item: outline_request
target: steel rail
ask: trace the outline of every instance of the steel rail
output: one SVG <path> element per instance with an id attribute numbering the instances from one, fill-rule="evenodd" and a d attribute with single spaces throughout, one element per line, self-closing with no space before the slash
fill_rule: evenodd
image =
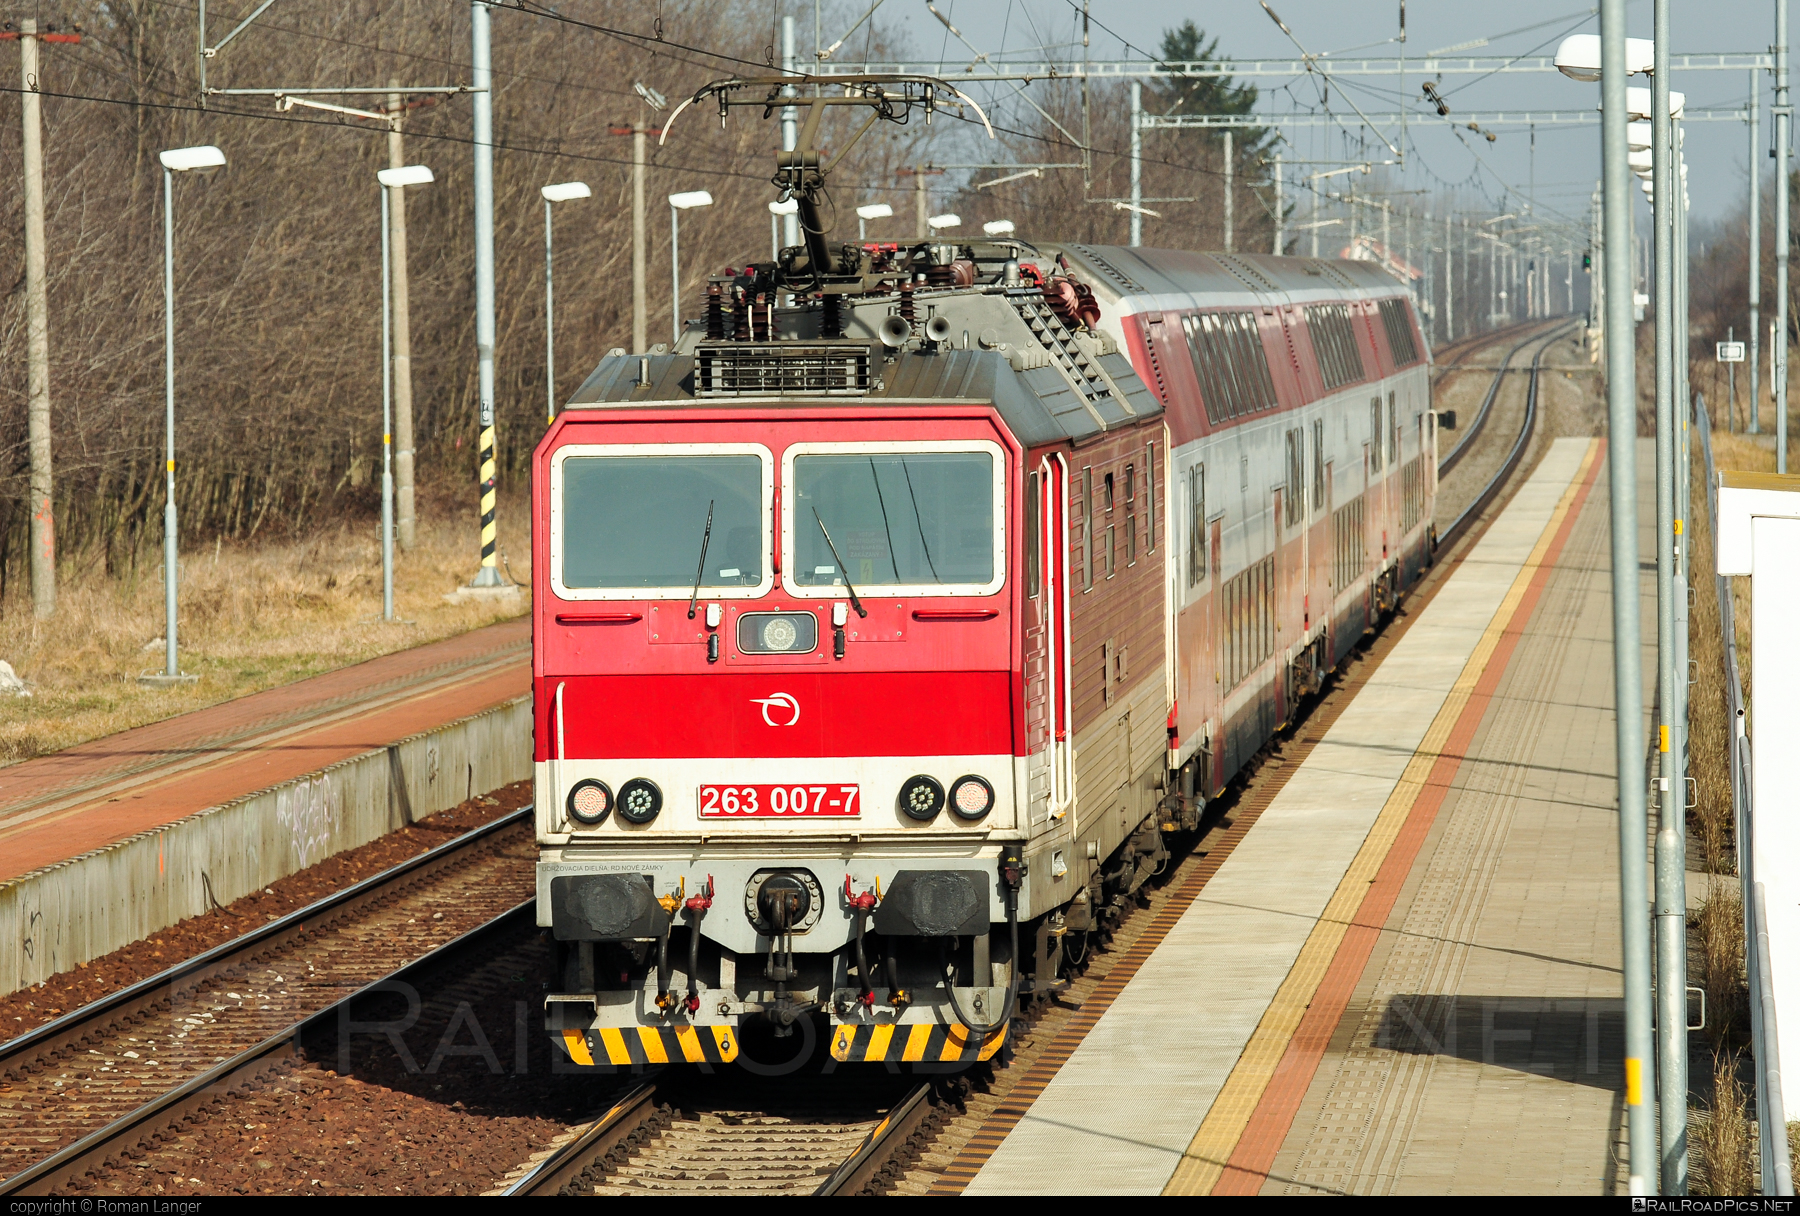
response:
<path id="1" fill-rule="evenodd" d="M 119 1119 L 0 1183 L 0 1195 L 44 1194 L 106 1164 L 107 1160 L 218 1100 L 257 1082 L 282 1063 L 307 1059 L 302 1039 L 348 1018 L 352 1004 L 365 997 L 386 992 L 463 951 L 471 949 L 524 923 L 535 923 L 535 897 L 518 905 L 299 1021 L 176 1088 L 167 1091 Z"/>
<path id="2" fill-rule="evenodd" d="M 656 1082 L 652 1081 L 640 1085 L 625 1095 L 578 1137 L 561 1147 L 501 1192 L 504 1196 L 551 1196 L 572 1193 L 589 1167 L 623 1144 L 635 1133 L 653 1122 L 659 1111 Z"/>
<path id="3" fill-rule="evenodd" d="M 527 806 L 464 833 L 436 847 L 82 1007 L 0 1045 L 0 1076 L 31 1067 L 48 1055 L 78 1044 L 98 1027 L 127 1020 L 158 1006 L 176 989 L 195 986 L 239 966 L 251 955 L 280 947 L 389 896 L 397 883 L 425 878 L 451 865 L 461 854 L 511 826 L 532 820 L 533 806 Z M 156 1123 L 140 1137 L 168 1124 L 170 1117 L 158 1118 L 173 1104 L 182 1106 L 199 1093 L 203 1102 L 237 1087 L 246 1066 L 258 1075 L 283 1043 L 293 1045 L 300 1030 L 343 1008 L 371 988 L 367 984 L 358 991 L 141 1105 L 130 1113 L 0 1183 L 0 1195 L 22 1193 L 23 1188 L 49 1185 L 90 1168 L 95 1145 L 111 1145 L 106 1152 L 118 1151 L 115 1142 L 150 1120 Z M 531 905 L 528 901 L 375 982 L 386 983 L 507 920 Z M 79 1157 L 80 1169 L 63 1168 Z"/>
<path id="4" fill-rule="evenodd" d="M 1537 419 L 1537 401 L 1542 359 L 1549 348 L 1562 334 L 1567 325 L 1540 336 L 1543 344 L 1534 355 L 1529 371 L 1525 417 L 1518 435 L 1505 461 L 1481 493 L 1438 537 L 1439 546 L 1444 547 L 1454 543 L 1460 536 L 1496 498 L 1517 469 L 1532 439 Z M 1440 474 L 1444 466 L 1440 462 Z"/>
<path id="5" fill-rule="evenodd" d="M 876 1179 L 897 1150 L 903 1147 L 915 1131 L 925 1125 L 934 1110 L 931 1100 L 932 1084 L 925 1082 L 917 1086 L 895 1105 L 859 1146 L 814 1192 L 815 1197 L 859 1194 Z"/>
<path id="6" fill-rule="evenodd" d="M 1462 437 L 1451 451 L 1440 459 L 1438 466 L 1438 477 L 1444 477 L 1463 459 L 1484 429 L 1490 414 L 1513 358 L 1526 346 L 1544 336 L 1544 329 L 1534 326 L 1532 331 L 1509 349 L 1496 369 L 1490 386 L 1474 419 L 1466 428 Z M 1560 330 L 1568 325 L 1566 321 L 1556 327 Z"/>

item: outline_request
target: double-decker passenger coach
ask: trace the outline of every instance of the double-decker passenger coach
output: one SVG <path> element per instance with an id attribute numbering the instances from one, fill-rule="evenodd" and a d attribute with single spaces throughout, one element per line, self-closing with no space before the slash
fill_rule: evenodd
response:
<path id="1" fill-rule="evenodd" d="M 743 1028 L 823 1039 L 836 1059 L 961 1066 L 1000 1053 L 1019 1003 L 1050 990 L 1168 855 L 1167 838 L 1198 826 L 1202 810 L 1401 593 L 1429 558 L 1435 441 L 1421 340 L 1401 286 L 1366 264 L 992 240 L 828 245 L 816 202 L 824 174 L 812 145 L 824 105 L 929 105 L 932 82 L 890 80 L 813 100 L 798 152 L 779 154 L 778 181 L 800 201 L 806 244 L 711 278 L 703 310 L 671 348 L 609 353 L 556 419 L 533 458 L 538 915 L 559 948 L 545 1013 L 552 1038 L 576 1065 L 738 1059 Z M 702 91 L 722 105 L 763 104 L 760 81 L 729 81 Z"/>

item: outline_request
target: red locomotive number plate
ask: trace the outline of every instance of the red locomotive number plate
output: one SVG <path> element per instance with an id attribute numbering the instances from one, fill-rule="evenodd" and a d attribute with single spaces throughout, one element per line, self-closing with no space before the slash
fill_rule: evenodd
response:
<path id="1" fill-rule="evenodd" d="M 746 784 L 742 785 L 703 785 L 699 787 L 700 817 L 784 817 L 859 816 L 859 785 Z"/>

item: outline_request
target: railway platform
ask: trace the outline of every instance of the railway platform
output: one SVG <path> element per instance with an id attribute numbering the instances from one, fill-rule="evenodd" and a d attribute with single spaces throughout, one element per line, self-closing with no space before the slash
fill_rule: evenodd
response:
<path id="1" fill-rule="evenodd" d="M 0 769 L 0 882 L 109 845 L 191 814 L 318 771 L 334 763 L 504 703 L 530 691 L 530 617 L 521 617 L 157 722 Z"/>
<path id="2" fill-rule="evenodd" d="M 1043 1086 L 1021 1096 L 948 1167 L 938 1189 L 988 1195 L 1043 1193 L 1609 1193 L 1621 1182 L 1622 1058 L 1606 460 L 1601 440 L 1558 439 L 1493 524 L 1421 605 L 1400 639 L 1147 956 Z M 1650 451 L 1639 447 L 1640 503 L 1652 504 Z M 1654 589 L 1646 574 L 1639 606 L 1654 621 Z M 1654 628 L 1645 628 L 1646 663 L 1654 658 Z M 1648 518 L 1640 518 L 1640 551 L 1648 552 Z"/>

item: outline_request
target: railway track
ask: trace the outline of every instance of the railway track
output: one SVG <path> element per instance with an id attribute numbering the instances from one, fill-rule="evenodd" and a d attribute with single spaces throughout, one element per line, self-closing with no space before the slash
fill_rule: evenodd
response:
<path id="1" fill-rule="evenodd" d="M 303 1052 L 303 1039 L 330 1031 L 358 997 L 465 953 L 485 940 L 531 921 L 533 844 L 529 806 L 0 1046 L 0 1194 L 43 1194 L 61 1188 L 186 1120 L 204 1106 L 257 1082 Z"/>
<path id="2" fill-rule="evenodd" d="M 534 923 L 528 867 L 512 883 L 502 880 L 508 842 L 530 846 L 529 807 L 0 1047 L 0 1174 L 0 1194 L 44 1194 L 76 1188 L 99 1173 L 116 1179 L 128 1161 L 200 1121 L 225 1117 L 206 1108 L 250 1094 L 324 1042 L 359 1002 L 377 1001 L 397 982 L 467 988 L 480 963 Z M 932 1079 L 811 1068 L 775 1079 L 739 1069 L 720 1075 L 673 1066 L 627 1086 L 605 1112 L 503 1190 L 516 1195 L 851 1194 L 960 1191 L 1179 917 L 1405 630 L 1412 613 L 1403 612 L 1357 657 L 1215 807 L 1179 862 L 1149 888 L 1063 991 L 1028 1002 L 1010 1068 Z M 1469 546 L 1477 526 L 1516 472 L 1535 429 L 1538 370 L 1562 325 L 1530 335 L 1509 349 L 1481 411 L 1483 424 L 1514 355 L 1535 341 L 1524 421 L 1498 471 L 1442 537 L 1444 558 L 1406 602 L 1422 607 Z"/>
<path id="3" fill-rule="evenodd" d="M 765 1083 L 746 1092 L 739 1079 L 723 1085 L 673 1069 L 634 1088 L 575 1138 L 504 1190 L 517 1195 L 579 1195 L 956 1193 L 977 1170 L 1200 891 L 1406 630 L 1407 624 L 1468 550 L 1478 525 L 1517 471 L 1537 426 L 1537 376 L 1545 350 L 1570 327 L 1535 327 L 1508 350 L 1466 445 L 1476 441 L 1514 356 L 1535 342 L 1524 421 L 1498 471 L 1444 535 L 1441 562 L 1366 652 L 1335 678 L 1287 736 L 1275 743 L 1215 810 L 1180 861 L 1143 898 L 1065 991 L 1033 1002 L 1007 1069 L 974 1073 L 963 1087 L 923 1081 L 899 1091 L 885 1075 L 879 1092 L 856 1095 L 847 1105 L 841 1092 L 810 1102 L 805 1091 L 786 1101 L 770 1101 Z M 838 1079 L 811 1077 L 808 1086 Z"/>

